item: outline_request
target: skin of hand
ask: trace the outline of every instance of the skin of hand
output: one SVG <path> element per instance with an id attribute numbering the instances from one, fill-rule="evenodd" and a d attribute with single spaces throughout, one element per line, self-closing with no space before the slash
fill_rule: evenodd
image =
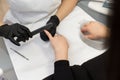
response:
<path id="1" fill-rule="evenodd" d="M 0 22 L 0 26 L 3 25 L 3 22 Z"/>
<path id="2" fill-rule="evenodd" d="M 9 8 L 9 6 L 6 0 L 0 0 L 0 26 L 3 25 L 3 19 L 5 15 Z"/>
<path id="3" fill-rule="evenodd" d="M 44 30 L 50 41 L 55 53 L 55 57 L 56 61 L 61 60 L 67 60 L 68 58 L 68 50 L 69 46 L 67 41 L 65 37 L 61 35 L 56 34 L 53 38 L 52 35 L 46 30 Z"/>
<path id="4" fill-rule="evenodd" d="M 61 21 L 74 9 L 78 1 L 79 0 L 62 0 L 61 4 L 58 9 L 55 15 L 57 15 L 60 21 Z"/>
<path id="5" fill-rule="evenodd" d="M 108 38 L 110 33 L 110 30 L 103 24 L 95 21 L 91 21 L 87 23 L 81 28 L 81 32 L 83 33 L 85 37 L 91 39 L 95 40 Z"/>

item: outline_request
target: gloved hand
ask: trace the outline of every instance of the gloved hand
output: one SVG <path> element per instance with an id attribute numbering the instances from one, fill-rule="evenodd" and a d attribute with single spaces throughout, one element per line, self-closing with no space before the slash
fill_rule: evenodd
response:
<path id="1" fill-rule="evenodd" d="M 56 29 L 60 22 L 59 18 L 55 15 L 54 16 L 50 16 L 52 17 L 48 20 L 47 24 L 51 23 L 52 24 L 54 25 L 49 29 L 45 29 L 50 32 L 52 36 L 54 36 L 56 32 Z M 46 41 L 50 40 L 49 39 L 45 33 L 44 31 L 40 33 L 40 36 L 42 40 Z"/>
<path id="2" fill-rule="evenodd" d="M 32 37 L 32 35 L 29 29 L 24 26 L 17 23 L 16 24 L 8 25 L 6 24 L 0 27 L 0 36 L 2 36 L 8 39 L 12 42 L 18 46 L 20 46 L 20 43 L 18 42 L 23 41 L 24 41 L 24 42 L 30 38 Z M 17 39 L 15 39 L 16 36 Z"/>

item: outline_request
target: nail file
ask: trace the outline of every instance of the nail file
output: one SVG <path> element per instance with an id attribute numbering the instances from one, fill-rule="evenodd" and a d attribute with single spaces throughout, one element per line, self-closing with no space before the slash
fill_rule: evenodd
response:
<path id="1" fill-rule="evenodd" d="M 39 33 L 45 31 L 43 30 L 48 30 L 54 25 L 51 23 L 49 23 L 44 26 L 35 30 L 31 32 L 33 36 Z M 23 41 L 23 36 L 19 37 L 19 40 L 15 39 L 16 40 L 19 42 Z"/>
<path id="2" fill-rule="evenodd" d="M 51 28 L 53 25 L 54 24 L 50 23 L 48 24 L 47 24 L 44 26 L 33 31 L 32 30 L 32 35 L 35 35 L 43 31 L 43 30 L 47 30 Z"/>

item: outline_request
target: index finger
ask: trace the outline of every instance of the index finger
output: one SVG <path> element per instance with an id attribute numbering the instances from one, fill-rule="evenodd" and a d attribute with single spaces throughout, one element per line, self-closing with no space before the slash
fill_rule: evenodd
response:
<path id="1" fill-rule="evenodd" d="M 44 31 L 50 40 L 53 38 L 51 34 L 46 30 L 44 30 Z"/>

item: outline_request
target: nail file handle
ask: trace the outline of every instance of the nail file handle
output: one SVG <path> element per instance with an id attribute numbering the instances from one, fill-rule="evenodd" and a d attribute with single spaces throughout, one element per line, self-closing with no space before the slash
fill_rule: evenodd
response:
<path id="1" fill-rule="evenodd" d="M 44 26 L 33 31 L 32 30 L 32 35 L 35 35 L 43 31 L 44 30 L 50 29 L 53 25 L 54 24 L 51 23 L 47 24 Z"/>

